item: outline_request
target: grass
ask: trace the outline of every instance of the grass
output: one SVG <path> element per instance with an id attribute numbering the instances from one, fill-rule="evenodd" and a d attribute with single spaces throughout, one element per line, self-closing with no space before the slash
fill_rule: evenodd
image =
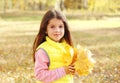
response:
<path id="1" fill-rule="evenodd" d="M 100 29 L 96 30 L 98 29 L 91 30 L 75 31 L 73 33 L 74 42 L 77 44 L 79 43 L 84 46 L 86 46 L 90 49 L 91 49 L 94 55 L 93 57 L 95 58 L 96 62 L 97 62 L 93 71 L 93 73 L 86 77 L 81 78 L 76 80 L 76 83 L 78 83 L 79 80 L 81 81 L 81 79 L 83 83 L 116 83 L 114 82 L 119 83 L 120 81 L 120 75 L 119 77 L 120 73 L 120 69 L 119 71 L 120 65 L 119 66 L 120 62 L 120 40 L 119 35 L 120 37 L 119 31 L 120 33 L 120 28 L 116 28 L 112 29 Z"/>
<path id="2" fill-rule="evenodd" d="M 29 20 L 27 21 L 34 21 L 32 20 L 36 21 L 34 20 L 40 20 L 41 18 L 41 16 L 2 16 L 2 19 L 4 19 L 8 21 L 13 20 L 14 21 L 18 20 L 16 21 L 20 20 L 23 21 Z"/>
<path id="3" fill-rule="evenodd" d="M 93 52 L 95 60 L 96 60 L 96 64 L 93 71 L 90 75 L 81 77 L 79 79 L 75 79 L 75 83 L 81 83 L 79 82 L 86 83 L 119 83 L 120 81 L 120 33 L 120 28 L 119 21 L 117 20 L 113 21 L 109 20 L 104 20 L 94 21 L 96 20 L 89 21 L 69 20 L 70 28 L 74 44 L 76 45 L 79 44 L 86 47 L 86 46 Z M 33 41 L 37 32 L 39 28 L 39 24 L 40 24 L 38 20 L 32 20 L 32 17 L 29 22 L 28 20 L 24 20 L 20 21 L 21 20 L 15 18 L 15 22 L 14 20 L 3 20 L 2 18 L 0 25 L 0 79 L 1 83 L 33 83 L 37 80 L 35 80 L 33 72 L 34 64 L 32 61 L 31 53 Z"/>

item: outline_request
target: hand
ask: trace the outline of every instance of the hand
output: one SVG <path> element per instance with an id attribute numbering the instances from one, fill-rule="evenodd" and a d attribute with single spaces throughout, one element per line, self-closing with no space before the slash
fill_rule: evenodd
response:
<path id="1" fill-rule="evenodd" d="M 74 64 L 70 64 L 72 65 L 66 66 L 64 67 L 66 74 L 70 74 L 74 75 L 75 73 L 75 69 Z"/>

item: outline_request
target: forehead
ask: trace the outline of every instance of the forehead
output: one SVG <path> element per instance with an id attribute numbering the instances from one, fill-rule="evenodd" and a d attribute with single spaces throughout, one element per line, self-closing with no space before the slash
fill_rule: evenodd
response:
<path id="1" fill-rule="evenodd" d="M 48 24 L 63 24 L 63 23 L 62 19 L 54 18 L 51 19 L 51 21 L 50 19 Z"/>

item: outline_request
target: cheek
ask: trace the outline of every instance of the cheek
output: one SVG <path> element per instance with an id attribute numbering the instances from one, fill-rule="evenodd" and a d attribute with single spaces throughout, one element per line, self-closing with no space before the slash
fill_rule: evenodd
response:
<path id="1" fill-rule="evenodd" d="M 47 35 L 51 35 L 53 33 L 51 29 L 47 29 Z"/>
<path id="2" fill-rule="evenodd" d="M 47 34 L 50 33 L 50 28 L 49 30 L 48 26 L 46 30 Z"/>
<path id="3" fill-rule="evenodd" d="M 65 29 L 64 30 L 63 28 L 62 33 L 65 34 Z"/>

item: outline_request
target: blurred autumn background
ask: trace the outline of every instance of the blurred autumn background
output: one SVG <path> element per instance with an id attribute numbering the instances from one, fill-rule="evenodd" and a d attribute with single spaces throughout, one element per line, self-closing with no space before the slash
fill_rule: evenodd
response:
<path id="1" fill-rule="evenodd" d="M 35 83 L 36 79 L 34 77 L 34 71 L 33 73 L 34 64 L 32 60 L 32 47 L 34 39 L 38 31 L 40 24 L 41 19 L 46 11 L 49 9 L 54 8 L 61 10 L 66 16 L 67 17 L 71 32 L 73 40 L 75 47 L 78 43 L 79 44 L 90 49 L 94 55 L 93 56 L 93 57 L 96 61 L 96 63 L 92 73 L 87 76 L 82 76 L 78 78 L 75 78 L 74 83 L 120 83 L 120 0 L 0 0 L 0 82 L 3 83 Z"/>

